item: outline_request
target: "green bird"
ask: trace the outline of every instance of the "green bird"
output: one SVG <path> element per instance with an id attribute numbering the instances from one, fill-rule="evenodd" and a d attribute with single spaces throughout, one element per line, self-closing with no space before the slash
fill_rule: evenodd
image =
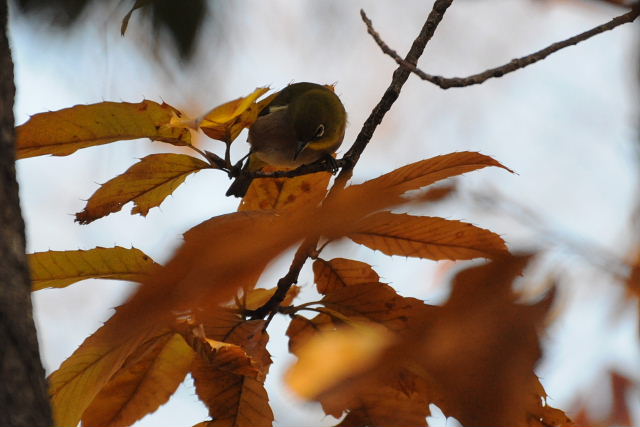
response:
<path id="1" fill-rule="evenodd" d="M 283 89 L 261 112 L 255 122 L 249 129 L 248 141 L 251 146 L 249 158 L 242 170 L 254 172 L 267 165 L 290 169 L 330 157 L 342 143 L 346 126 L 346 111 L 338 96 L 330 89 L 322 85 L 306 82 L 292 84 Z M 232 183 L 227 192 L 226 196 L 244 197 L 253 178 L 242 174 Z"/>

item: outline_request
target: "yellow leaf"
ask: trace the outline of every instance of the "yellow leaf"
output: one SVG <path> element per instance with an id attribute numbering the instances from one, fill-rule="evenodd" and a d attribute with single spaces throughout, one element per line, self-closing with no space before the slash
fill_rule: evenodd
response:
<path id="1" fill-rule="evenodd" d="M 242 347 L 262 371 L 257 378 L 238 374 L 212 366 L 208 360 L 201 358 L 196 358 L 193 365 L 192 374 L 198 396 L 209 409 L 209 413 L 216 420 L 200 424 L 208 426 L 255 427 L 271 426 L 273 422 L 273 415 L 268 403 L 268 397 L 263 384 L 271 360 L 266 350 L 266 345 L 268 338 L 264 331 L 265 321 L 260 320 L 243 322 L 227 333 L 225 341 Z"/>
<path id="2" fill-rule="evenodd" d="M 508 171 L 514 172 L 490 157 L 474 152 L 454 152 L 409 164 L 377 178 L 367 181 L 360 185 L 370 187 L 392 189 L 401 194 L 407 191 L 414 190 L 427 186 L 443 179 L 490 166 L 500 167 Z"/>
<path id="3" fill-rule="evenodd" d="M 266 289 L 260 288 L 254 289 L 248 292 L 243 302 L 244 304 L 243 310 L 255 310 L 263 305 L 275 294 L 277 287 Z M 300 293 L 300 287 L 294 285 L 290 288 L 281 304 L 283 306 L 291 305 L 292 301 Z"/>
<path id="4" fill-rule="evenodd" d="M 160 205 L 166 197 L 173 193 L 177 187 L 183 183 L 188 176 L 201 170 L 211 168 L 209 164 L 197 158 L 182 154 L 165 153 L 149 155 L 120 175 L 105 183 L 90 197 L 84 210 L 76 214 L 76 221 L 82 224 L 87 224 L 97 219 L 118 211 L 127 203 L 133 201 L 134 205 L 130 214 L 140 214 L 145 217 L 149 210 Z"/>
<path id="5" fill-rule="evenodd" d="M 260 112 L 272 99 L 275 94 L 258 103 L 254 102 L 270 89 L 266 88 L 257 88 L 254 92 L 247 96 L 226 103 L 216 107 L 197 120 L 199 126 L 207 136 L 228 143 L 232 142 L 244 128 L 249 127 L 254 123 Z"/>
<path id="6" fill-rule="evenodd" d="M 33 291 L 51 287 L 62 288 L 82 280 L 93 278 L 97 278 L 140 282 L 143 278 L 148 276 L 158 265 L 149 257 L 138 249 L 133 248 L 129 249 L 121 247 L 107 248 L 98 247 L 90 250 L 62 251 L 51 251 L 29 254 L 29 261 L 31 270 Z"/>
<path id="7" fill-rule="evenodd" d="M 109 427 L 130 425 L 144 416 L 155 411 L 158 407 L 166 403 L 190 370 L 194 355 L 193 351 L 179 334 L 168 333 L 159 337 L 153 342 L 144 343 L 129 357 L 123 366 L 102 389 L 82 416 L 82 425 Z"/>
<path id="8" fill-rule="evenodd" d="M 63 427 L 76 426 L 85 410 L 113 376 L 122 366 L 131 353 L 137 349 L 144 341 L 152 340 L 159 335 L 156 331 L 146 329 L 144 333 L 127 337 L 127 340 L 114 345 L 108 337 L 111 320 L 85 340 L 81 346 L 67 359 L 61 364 L 60 368 L 49 376 L 49 392 L 53 409 L 55 425 Z"/>
<path id="9" fill-rule="evenodd" d="M 441 260 L 445 259 L 454 260 L 462 260 L 483 257 L 491 257 L 507 253 L 507 249 L 503 240 L 496 233 L 460 221 L 448 220 L 437 217 L 425 217 L 402 214 L 393 214 L 389 212 L 382 212 L 372 215 L 363 220 L 358 230 L 348 235 L 353 241 L 389 255 L 396 255 Z"/>
<path id="10" fill-rule="evenodd" d="M 289 178 L 264 178 L 254 179 L 246 194 L 243 198 L 239 211 L 296 209 L 302 206 L 316 206 L 322 201 L 326 194 L 331 174 L 327 172 L 320 172 L 312 174 Z M 276 169 L 265 169 L 266 173 Z"/>
<path id="11" fill-rule="evenodd" d="M 79 105 L 58 111 L 35 114 L 23 125 L 17 127 L 17 158 L 25 158 L 49 154 L 60 156 L 69 155 L 79 149 L 105 144 L 116 141 L 146 138 L 178 145 L 190 145 L 191 137 L 187 129 L 168 126 L 173 116 L 182 114 L 179 111 L 165 103 L 161 104 L 147 100 L 137 103 L 127 103 L 105 102 L 88 105 Z"/>
<path id="12" fill-rule="evenodd" d="M 298 350 L 298 361 L 290 368 L 285 377 L 288 386 L 301 397 L 308 399 L 314 398 L 327 389 L 350 376 L 355 375 L 370 368 L 378 358 L 391 341 L 391 336 L 385 328 L 371 323 L 353 324 L 348 327 L 343 327 L 333 332 L 321 333 L 314 336 L 304 343 Z"/>
<path id="13" fill-rule="evenodd" d="M 326 294 L 343 287 L 365 283 L 376 283 L 380 280 L 378 274 L 367 264 L 363 262 L 341 258 L 337 258 L 327 261 L 320 258 L 313 262 L 314 279 L 319 293 Z"/>

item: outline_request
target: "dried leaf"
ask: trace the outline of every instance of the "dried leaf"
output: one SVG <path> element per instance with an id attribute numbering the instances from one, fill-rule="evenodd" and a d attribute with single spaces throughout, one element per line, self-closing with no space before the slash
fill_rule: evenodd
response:
<path id="1" fill-rule="evenodd" d="M 471 259 L 481 257 L 492 257 L 507 253 L 507 249 L 503 240 L 495 233 L 460 221 L 448 220 L 437 217 L 424 217 L 386 212 L 379 212 L 364 219 L 356 232 L 352 232 L 347 236 L 355 242 L 380 251 L 388 255 L 397 255 L 440 260 L 446 259 L 455 260 Z"/>
<path id="2" fill-rule="evenodd" d="M 324 198 L 327 192 L 327 187 L 332 174 L 325 172 L 311 174 L 290 178 L 266 178 L 254 179 L 245 196 L 243 198 L 239 210 L 243 211 L 296 209 L 302 206 L 317 206 Z M 265 173 L 276 169 L 265 169 Z"/>
<path id="3" fill-rule="evenodd" d="M 454 152 L 409 164 L 384 175 L 361 184 L 363 186 L 378 188 L 392 189 L 400 194 L 411 190 L 415 190 L 432 184 L 443 179 L 486 167 L 491 166 L 499 167 L 513 173 L 510 169 L 488 156 L 475 152 Z"/>
<path id="4" fill-rule="evenodd" d="M 324 399 L 322 403 L 324 410 L 342 413 L 336 409 L 349 408 L 347 415 L 337 426 L 342 427 L 351 427 L 374 426 L 404 427 L 409 426 L 418 427 L 427 426 L 426 417 L 430 415 L 427 384 L 418 377 L 406 371 L 394 371 L 378 377 L 371 382 L 371 386 L 359 391 L 358 396 L 351 400 L 344 401 Z"/>
<path id="5" fill-rule="evenodd" d="M 229 332 L 225 341 L 242 347 L 257 365 L 262 373 L 256 378 L 249 376 L 240 375 L 211 366 L 207 360 L 198 357 L 194 363 L 192 372 L 196 388 L 196 393 L 209 409 L 209 413 L 215 420 L 201 425 L 214 426 L 248 427 L 253 426 L 271 426 L 273 422 L 273 415 L 268 403 L 268 397 L 263 383 L 271 361 L 266 350 L 266 345 L 268 337 L 264 331 L 265 321 L 245 321 Z"/>
<path id="6" fill-rule="evenodd" d="M 313 266 L 314 276 L 318 291 L 323 294 L 329 293 L 337 289 L 353 285 L 369 283 L 379 283 L 379 275 L 373 270 L 371 266 L 363 262 L 341 258 L 335 258 L 327 262 L 320 258 L 314 261 Z"/>
<path id="7" fill-rule="evenodd" d="M 79 281 L 94 278 L 131 281 L 140 282 L 159 266 L 149 257 L 138 249 L 132 248 L 128 249 L 122 247 L 106 248 L 99 247 L 89 250 L 63 251 L 51 251 L 29 254 L 29 260 L 31 271 L 33 291 L 52 287 L 63 288 Z"/>
<path id="8" fill-rule="evenodd" d="M 253 363 L 251 358 L 240 346 L 226 342 L 219 341 L 207 338 L 203 327 L 182 327 L 180 333 L 190 346 L 202 360 L 206 361 L 210 369 L 215 369 L 239 375 L 248 376 L 255 378 L 260 374 L 260 369 Z"/>
<path id="9" fill-rule="evenodd" d="M 90 197 L 84 210 L 76 214 L 76 221 L 82 224 L 87 224 L 97 219 L 118 211 L 128 202 L 135 202 L 130 214 L 139 214 L 146 216 L 149 210 L 160 205 L 166 197 L 173 193 L 178 186 L 182 184 L 189 175 L 212 167 L 209 164 L 197 158 L 183 154 L 166 153 L 149 155 L 120 175 L 105 183 Z"/>
<path id="10" fill-rule="evenodd" d="M 189 371 L 193 358 L 193 351 L 179 334 L 167 333 L 141 345 L 127 360 L 123 366 L 103 388 L 83 414 L 82 423 L 87 426 L 102 426 L 106 427 L 127 426 L 132 424 L 146 415 L 153 412 L 160 406 L 167 402 Z"/>
<path id="11" fill-rule="evenodd" d="M 205 134 L 211 138 L 230 143 L 236 138 L 243 129 L 251 126 L 256 120 L 259 114 L 268 104 L 276 94 L 270 96 L 264 100 L 256 103 L 257 99 L 270 89 L 262 87 L 257 89 L 249 95 L 226 103 L 212 109 L 198 120 L 198 124 Z"/>
<path id="12" fill-rule="evenodd" d="M 74 426 L 78 424 L 82 415 L 95 398 L 114 375 L 123 365 L 129 356 L 144 343 L 162 334 L 153 329 L 145 329 L 134 335 L 128 335 L 126 339 L 114 344 L 109 334 L 109 330 L 113 322 L 113 317 L 106 324 L 85 340 L 81 346 L 67 359 L 61 364 L 60 368 L 49 376 L 49 391 L 56 426 Z"/>
<path id="13" fill-rule="evenodd" d="M 167 104 L 161 104 L 148 100 L 138 103 L 127 103 L 105 102 L 88 105 L 77 105 L 73 107 L 53 112 L 40 113 L 33 116 L 25 123 L 17 128 L 17 158 L 25 158 L 49 154 L 63 156 L 71 154 L 79 149 L 110 143 L 115 141 L 145 138 L 170 143 L 174 145 L 190 145 L 191 135 L 187 129 L 169 126 L 172 117 L 182 115 L 179 111 Z"/>
<path id="14" fill-rule="evenodd" d="M 518 295 L 512 290 L 512 282 L 522 272 L 531 257 L 504 257 L 484 265 L 469 268 L 457 274 L 449 299 L 436 316 L 425 317 L 420 335 L 404 344 L 405 350 L 411 348 L 416 361 L 433 381 L 440 397 L 437 403 L 445 415 L 455 417 L 464 425 L 502 425 L 525 426 L 540 423 L 544 425 L 555 425 L 556 413 L 546 409 L 543 399 L 546 395 L 534 373 L 534 367 L 541 354 L 538 337 L 538 332 L 551 302 L 550 297 L 533 306 L 517 303 Z"/>
<path id="15" fill-rule="evenodd" d="M 426 310 L 430 310 L 432 307 L 415 298 L 408 298 L 398 295 L 395 290 L 385 283 L 362 283 L 335 289 L 324 297 L 320 302 L 326 307 L 350 318 L 363 318 L 369 321 L 379 323 L 385 326 L 390 330 L 399 333 L 405 333 L 413 327 L 411 323 L 418 314 L 423 315 Z"/>

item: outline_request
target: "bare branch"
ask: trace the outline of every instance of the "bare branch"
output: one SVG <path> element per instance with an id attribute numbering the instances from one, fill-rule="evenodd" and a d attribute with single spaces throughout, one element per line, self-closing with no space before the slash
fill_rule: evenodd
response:
<path id="1" fill-rule="evenodd" d="M 374 39 L 382 51 L 394 59 L 400 66 L 421 78 L 438 86 L 443 89 L 447 89 L 455 87 L 463 87 L 480 84 L 491 78 L 498 78 L 535 63 L 564 48 L 575 45 L 596 35 L 613 29 L 624 24 L 632 22 L 640 15 L 640 4 L 636 3 L 632 10 L 614 18 L 610 21 L 562 41 L 554 43 L 543 49 L 526 56 L 514 59 L 503 65 L 466 77 L 455 77 L 449 78 L 441 76 L 428 74 L 416 67 L 415 63 L 402 58 L 382 40 L 380 36 L 375 30 L 370 19 L 362 11 L 362 18 L 367 26 L 368 32 Z"/>

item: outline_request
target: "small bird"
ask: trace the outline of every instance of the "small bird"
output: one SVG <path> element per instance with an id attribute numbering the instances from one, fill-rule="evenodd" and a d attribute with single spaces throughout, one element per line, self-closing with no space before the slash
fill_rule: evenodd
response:
<path id="1" fill-rule="evenodd" d="M 262 110 L 254 124 L 250 127 L 248 141 L 251 146 L 249 158 L 242 170 L 254 172 L 266 165 L 270 165 L 283 168 L 294 168 L 305 164 L 309 164 L 325 158 L 333 160 L 331 156 L 342 143 L 346 126 L 346 111 L 341 101 L 333 91 L 322 85 L 306 82 L 300 82 L 287 86 Z M 231 185 L 225 195 L 240 197 L 245 195 L 253 178 L 245 175 L 240 175 Z"/>

